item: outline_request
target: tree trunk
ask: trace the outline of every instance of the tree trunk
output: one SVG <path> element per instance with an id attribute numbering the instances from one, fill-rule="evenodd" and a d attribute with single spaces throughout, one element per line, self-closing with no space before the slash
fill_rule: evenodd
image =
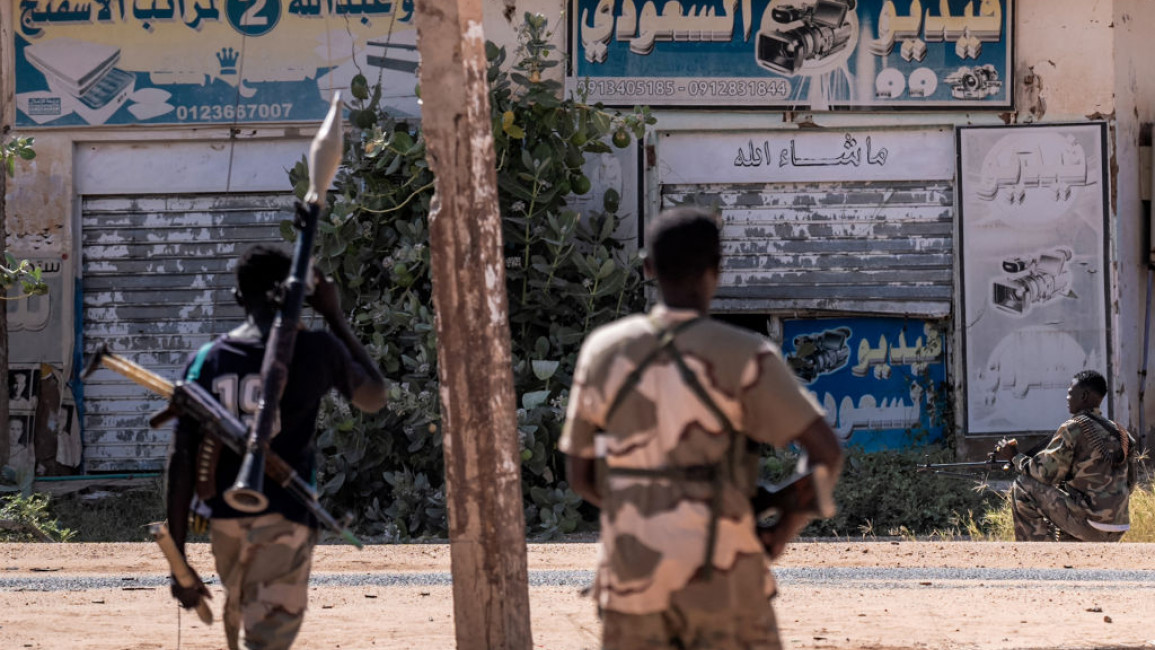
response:
<path id="1" fill-rule="evenodd" d="M 437 179 L 430 217 L 430 231 L 435 308 L 437 317 L 439 371 L 457 647 L 461 649 L 529 649 L 531 645 L 524 516 L 520 483 L 520 468 L 500 215 L 497 200 L 496 165 L 489 104 L 481 0 L 418 0 L 415 13 L 421 62 L 422 120 L 430 167 Z"/>
<path id="2" fill-rule="evenodd" d="M 13 3 L 0 3 L 0 25 L 0 144 L 8 140 L 10 124 L 14 117 L 14 79 L 9 71 L 14 69 L 12 63 L 14 55 L 12 25 L 14 7 Z M 11 458 L 9 424 L 9 376 L 8 321 L 6 304 L 0 304 L 0 467 L 7 464 Z M 7 214 L 6 209 L 7 169 L 0 169 L 0 263 L 6 264 L 7 238 Z"/>
<path id="3" fill-rule="evenodd" d="M 9 375 L 8 371 L 9 361 L 7 304 L 3 301 L 0 305 L 0 466 L 8 464 L 11 455 L 9 425 Z M 7 169 L 0 169 L 0 263 L 6 264 L 6 243 L 7 235 L 6 216 Z M 0 143 L 7 137 L 6 130 L 3 126 L 3 119 L 0 115 Z"/>

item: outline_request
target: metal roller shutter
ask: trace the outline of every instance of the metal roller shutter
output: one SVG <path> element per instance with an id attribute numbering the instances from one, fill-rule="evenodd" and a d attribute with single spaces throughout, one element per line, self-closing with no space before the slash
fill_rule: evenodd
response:
<path id="1" fill-rule="evenodd" d="M 252 242 L 280 243 L 279 223 L 291 217 L 293 195 L 281 193 L 167 196 L 86 196 L 82 198 L 82 246 L 83 348 L 86 359 L 102 345 L 167 378 L 176 379 L 190 355 L 211 338 L 242 323 L 243 313 L 231 294 L 236 257 Z M 165 402 L 117 374 L 103 369 L 86 382 L 83 424 L 86 468 L 87 472 L 162 470 L 171 429 L 150 430 L 148 417 L 163 408 Z"/>
<path id="2" fill-rule="evenodd" d="M 891 181 L 742 184 L 666 184 L 661 187 L 662 209 L 686 203 L 716 206 L 723 216 L 723 270 L 715 306 L 718 311 L 753 312 L 824 311 L 934 317 L 949 315 L 952 295 L 953 235 L 953 187 L 949 181 L 934 181 Z"/>

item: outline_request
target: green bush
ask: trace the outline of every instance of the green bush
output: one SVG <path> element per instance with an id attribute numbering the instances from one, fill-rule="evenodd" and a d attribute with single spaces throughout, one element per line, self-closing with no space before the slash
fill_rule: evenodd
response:
<path id="1" fill-rule="evenodd" d="M 971 513 L 982 513 L 998 507 L 1001 502 L 1000 495 L 984 483 L 982 474 L 975 474 L 975 480 L 916 471 L 917 464 L 929 462 L 945 462 L 953 460 L 953 452 L 942 447 L 905 451 L 883 451 L 867 453 L 855 448 L 846 449 L 846 462 L 834 495 L 839 510 L 834 518 L 814 522 L 803 531 L 803 536 L 913 535 L 918 536 L 967 534 L 980 528 Z M 789 454 L 768 457 L 764 464 L 763 479 L 778 480 L 793 470 L 794 457 Z"/>
<path id="2" fill-rule="evenodd" d="M 571 98 L 563 99 L 560 83 L 542 77 L 542 71 L 557 65 L 544 18 L 527 14 L 513 68 L 505 69 L 506 51 L 488 43 L 490 93 L 511 327 L 513 367 L 527 527 L 531 536 L 548 537 L 581 529 L 592 519 L 563 480 L 563 459 L 557 448 L 576 355 L 590 329 L 643 307 L 639 258 L 613 236 L 620 224 L 617 193 L 607 192 L 602 211 L 581 216 L 566 206 L 572 195 L 588 192 L 590 182 L 581 169 L 588 158 L 628 144 L 654 120 L 645 109 L 617 115 Z M 389 406 L 379 414 L 363 415 L 333 401 L 325 404 L 319 424 L 320 494 L 335 511 L 353 513 L 363 534 L 385 540 L 445 536 L 446 523 L 436 350 L 427 219 L 434 190 L 421 129 L 394 120 L 379 109 L 380 90 L 361 78 L 353 84 L 354 101 L 349 118 L 358 130 L 347 142 L 344 161 L 318 232 L 318 267 L 337 281 L 354 329 L 390 380 Z M 308 171 L 303 160 L 289 174 L 299 195 L 303 195 Z"/>
<path id="3" fill-rule="evenodd" d="M 63 495 L 55 498 L 51 506 L 52 515 L 75 533 L 71 541 L 82 542 L 143 542 L 152 540 L 147 529 L 147 524 L 164 520 L 166 516 L 163 487 L 158 479 L 143 487 L 121 491 Z M 204 536 L 194 536 L 190 535 L 190 541 L 204 541 Z"/>
<path id="4" fill-rule="evenodd" d="M 27 494 L 14 493 L 0 498 L 0 522 L 4 522 L 0 529 L 0 542 L 68 541 L 75 536 L 75 531 L 61 526 L 49 510 L 50 500 L 49 495 L 37 493 Z"/>

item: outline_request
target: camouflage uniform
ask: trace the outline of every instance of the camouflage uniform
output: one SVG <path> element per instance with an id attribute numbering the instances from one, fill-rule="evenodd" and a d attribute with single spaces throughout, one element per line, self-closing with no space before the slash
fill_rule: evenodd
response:
<path id="1" fill-rule="evenodd" d="M 1118 541 L 1129 525 L 1129 497 L 1136 481 L 1137 445 L 1127 432 L 1117 424 L 1118 434 L 1096 420 L 1102 417 L 1096 408 L 1091 414 L 1081 413 L 1061 425 L 1046 448 L 1033 456 L 1018 453 L 1012 462 L 1021 474 L 1013 485 L 1011 495 L 1016 541 L 1041 541 L 1055 538 L 1051 527 L 1052 523 L 1063 534 L 1080 541 L 1095 542 Z M 1128 449 L 1124 452 L 1120 434 L 1128 438 Z M 1116 464 L 1112 456 L 1122 460 Z"/>
<path id="2" fill-rule="evenodd" d="M 290 648 L 300 628 L 305 610 L 312 551 L 317 539 L 317 530 L 289 520 L 279 513 L 251 517 L 211 520 L 211 543 L 217 569 L 226 597 L 223 621 L 230 650 L 240 650 L 239 637 L 244 630 L 244 647 L 274 650 Z"/>
<path id="3" fill-rule="evenodd" d="M 670 353 L 662 353 L 644 369 L 631 389 L 621 391 L 629 375 L 658 345 L 658 333 L 699 317 L 700 313 L 657 306 L 649 316 L 635 315 L 600 328 L 591 334 L 581 350 L 570 395 L 566 425 L 559 446 L 569 456 L 604 459 L 607 475 L 602 486 L 601 549 L 594 590 L 604 620 L 604 648 L 781 648 L 770 600 L 776 588 L 757 533 L 748 497 L 754 480 L 752 461 L 723 482 L 710 571 L 703 571 L 712 519 L 711 501 L 715 491 L 709 481 L 624 475 L 622 468 L 645 471 L 702 466 L 724 462 L 750 441 L 727 435 L 721 422 L 684 381 Z M 673 343 L 704 389 L 735 428 L 753 441 L 785 446 L 823 413 L 815 398 L 797 382 L 774 345 L 762 337 L 713 320 L 702 319 L 680 331 Z M 620 399 L 620 406 L 607 418 L 612 402 Z"/>

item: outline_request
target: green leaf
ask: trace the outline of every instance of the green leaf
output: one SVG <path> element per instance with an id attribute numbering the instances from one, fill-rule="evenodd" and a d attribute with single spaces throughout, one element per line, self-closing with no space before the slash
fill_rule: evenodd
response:
<path id="1" fill-rule="evenodd" d="M 557 371 L 560 364 L 558 361 L 550 360 L 533 360 L 531 364 L 534 375 L 539 379 L 543 381 L 550 379 Z"/>
<path id="2" fill-rule="evenodd" d="M 549 398 L 550 391 L 536 391 L 525 393 L 522 398 L 522 407 L 528 410 L 531 410 L 540 406 Z"/>

